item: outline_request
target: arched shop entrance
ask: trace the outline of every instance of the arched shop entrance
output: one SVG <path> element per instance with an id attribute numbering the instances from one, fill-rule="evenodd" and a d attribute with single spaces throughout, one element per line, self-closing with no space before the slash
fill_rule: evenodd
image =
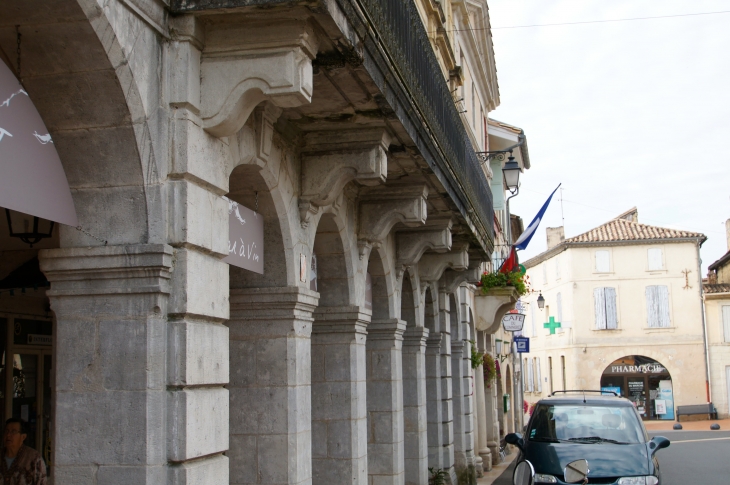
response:
<path id="1" fill-rule="evenodd" d="M 643 419 L 663 419 L 670 420 L 674 419 L 674 406 L 673 389 L 671 377 L 667 369 L 659 362 L 646 356 L 632 355 L 618 359 L 607 366 L 601 377 L 601 390 L 613 391 L 632 401 Z"/>

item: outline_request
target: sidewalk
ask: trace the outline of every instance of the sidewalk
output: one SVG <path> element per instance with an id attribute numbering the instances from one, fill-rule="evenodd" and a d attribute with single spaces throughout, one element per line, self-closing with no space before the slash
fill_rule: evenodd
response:
<path id="1" fill-rule="evenodd" d="M 715 423 L 719 424 L 722 431 L 726 431 L 730 430 L 730 419 L 722 419 L 720 420 L 713 420 L 693 421 L 681 422 L 684 431 L 710 431 L 710 426 Z M 668 420 L 666 421 L 645 421 L 644 424 L 648 432 L 664 431 L 673 430 L 673 426 L 678 422 Z"/>
<path id="2" fill-rule="evenodd" d="M 505 461 L 493 467 L 491 471 L 485 472 L 483 477 L 477 480 L 477 485 L 490 485 L 494 483 L 505 471 L 517 457 L 519 453 L 519 450 L 513 449 L 511 454 L 506 456 Z M 511 484 L 511 474 L 509 478 Z"/>

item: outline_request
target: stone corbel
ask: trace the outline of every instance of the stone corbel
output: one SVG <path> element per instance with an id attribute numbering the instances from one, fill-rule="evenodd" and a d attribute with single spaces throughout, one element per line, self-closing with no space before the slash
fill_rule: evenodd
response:
<path id="1" fill-rule="evenodd" d="M 463 271 L 456 271 L 444 272 L 440 281 L 440 287 L 441 291 L 447 294 L 453 293 L 462 283 L 466 282 L 471 283 L 477 283 L 480 279 L 480 273 L 482 261 L 478 259 L 472 259 L 470 257 L 468 269 Z"/>
<path id="2" fill-rule="evenodd" d="M 342 191 L 346 184 L 354 180 L 362 185 L 371 186 L 385 182 L 387 171 L 387 151 L 392 139 L 384 128 L 375 128 L 346 131 L 325 131 L 308 133 L 305 137 L 305 146 L 302 150 L 301 193 L 299 204 L 300 215 L 303 227 L 307 226 L 312 216 L 317 214 L 319 208 L 332 204 Z"/>
<path id="3" fill-rule="evenodd" d="M 428 193 L 428 188 L 424 185 L 409 185 L 405 186 L 392 186 L 366 187 L 361 194 L 358 239 L 358 244 L 361 248 L 371 246 L 384 240 L 395 224 L 401 223 L 408 227 L 414 227 L 422 225 L 426 222 L 427 214 L 426 200 Z M 361 260 L 365 253 L 361 250 L 360 256 Z"/>
<path id="4" fill-rule="evenodd" d="M 476 329 L 480 331 L 484 331 L 488 334 L 492 334 L 498 331 L 503 315 L 515 307 L 519 295 L 513 287 L 506 287 L 504 288 L 492 288 L 488 290 L 486 294 L 479 292 L 475 295 L 475 321 Z"/>
<path id="5" fill-rule="evenodd" d="M 311 26 L 304 21 L 294 19 L 280 22 L 275 25 L 263 21 L 242 25 L 240 21 L 234 24 L 213 23 L 207 28 L 205 36 L 206 44 L 201 62 L 201 116 L 205 130 L 217 137 L 229 136 L 239 131 L 257 105 L 267 99 L 281 108 L 294 107 L 311 102 L 313 87 L 312 61 L 315 57 L 318 49 L 317 39 Z"/>
<path id="6" fill-rule="evenodd" d="M 468 243 L 459 243 L 459 245 L 453 245 L 451 251 L 443 254 L 431 253 L 424 254 L 418 264 L 420 281 L 424 282 L 430 282 L 439 280 L 446 269 L 452 269 L 456 271 L 462 271 L 467 269 L 469 265 Z"/>
<path id="7" fill-rule="evenodd" d="M 429 219 L 423 227 L 410 230 L 398 231 L 396 235 L 396 242 L 397 246 L 396 257 L 396 266 L 399 267 L 416 264 L 427 250 L 441 253 L 449 251 L 452 245 L 451 229 L 454 221 L 450 218 Z"/>

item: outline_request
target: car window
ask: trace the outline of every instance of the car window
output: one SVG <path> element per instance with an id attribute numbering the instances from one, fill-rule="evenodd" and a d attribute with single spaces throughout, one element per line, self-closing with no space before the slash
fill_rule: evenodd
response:
<path id="1" fill-rule="evenodd" d="M 628 406 L 607 406 L 587 404 L 540 404 L 535 411 L 528 430 L 527 438 L 534 441 L 564 441 L 589 442 L 643 443 L 646 441 L 642 427 L 633 409 Z"/>

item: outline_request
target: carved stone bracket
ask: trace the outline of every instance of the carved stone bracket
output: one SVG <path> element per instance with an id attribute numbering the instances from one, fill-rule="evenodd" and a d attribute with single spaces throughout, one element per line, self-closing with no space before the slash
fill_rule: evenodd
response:
<path id="1" fill-rule="evenodd" d="M 274 26 L 266 22 L 258 22 L 242 26 L 240 22 L 233 24 L 212 24 L 205 32 L 205 46 L 201 63 L 201 116 L 205 130 L 217 137 L 230 136 L 240 130 L 257 104 L 267 99 L 282 108 L 299 106 L 310 102 L 313 91 L 313 79 L 312 62 L 316 55 L 318 48 L 316 36 L 310 25 L 300 20 L 288 20 Z"/>
<path id="2" fill-rule="evenodd" d="M 463 271 L 445 271 L 440 280 L 440 290 L 444 293 L 448 294 L 453 293 L 463 282 L 475 283 L 479 281 L 480 277 L 480 272 L 482 261 L 477 259 L 472 259 L 470 257 L 468 269 Z"/>
<path id="3" fill-rule="evenodd" d="M 428 188 L 424 185 L 408 185 L 406 186 L 392 186 L 368 187 L 362 192 L 360 200 L 360 213 L 358 245 L 363 248 L 383 241 L 395 224 L 401 223 L 409 227 L 419 226 L 426 222 L 427 214 L 426 200 L 428 193 Z M 364 257 L 364 253 L 361 249 L 360 258 Z"/>
<path id="4" fill-rule="evenodd" d="M 320 208 L 331 204 L 342 191 L 345 185 L 354 180 L 362 185 L 371 186 L 385 182 L 387 171 L 387 151 L 391 141 L 390 135 L 382 128 L 352 130 L 344 132 L 326 131 L 308 133 L 305 137 L 305 146 L 302 151 L 302 186 L 299 207 L 302 224 L 305 228 L 313 215 L 317 214 Z"/>
<path id="5" fill-rule="evenodd" d="M 475 308 L 476 330 L 485 331 L 489 334 L 493 334 L 498 330 L 502 318 L 506 312 L 514 308 L 519 295 L 513 286 L 503 288 L 492 288 L 488 290 L 486 294 L 478 292 L 475 297 Z"/>
<path id="6" fill-rule="evenodd" d="M 424 254 L 418 264 L 420 281 L 424 282 L 430 282 L 439 280 L 447 268 L 457 271 L 462 271 L 467 269 L 469 265 L 468 243 L 460 243 L 458 246 L 454 245 L 451 251 L 443 254 L 431 253 Z"/>
<path id="7" fill-rule="evenodd" d="M 427 250 L 442 253 L 450 250 L 452 245 L 451 229 L 454 221 L 450 218 L 429 219 L 423 227 L 409 230 L 398 231 L 396 235 L 397 252 L 396 262 L 396 266 L 405 266 L 416 264 Z"/>

